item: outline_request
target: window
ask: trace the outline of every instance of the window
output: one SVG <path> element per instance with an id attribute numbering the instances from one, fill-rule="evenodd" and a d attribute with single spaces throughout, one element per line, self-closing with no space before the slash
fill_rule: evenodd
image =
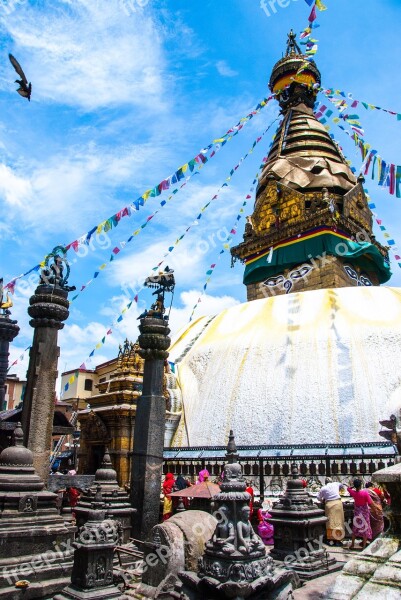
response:
<path id="1" fill-rule="evenodd" d="M 102 377 L 99 379 L 99 383 L 105 382 L 106 381 L 106 377 Z"/>
<path id="2" fill-rule="evenodd" d="M 93 387 L 93 381 L 90 379 L 85 379 L 84 390 L 87 391 L 92 391 Z"/>

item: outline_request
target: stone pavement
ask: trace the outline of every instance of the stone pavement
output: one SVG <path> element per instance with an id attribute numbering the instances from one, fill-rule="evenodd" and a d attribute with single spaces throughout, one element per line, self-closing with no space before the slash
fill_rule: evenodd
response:
<path id="1" fill-rule="evenodd" d="M 338 571 L 322 577 L 319 577 L 307 583 L 293 593 L 294 600 L 323 600 L 326 596 L 326 592 L 334 582 L 336 578 L 342 571 Z M 361 551 L 359 550 L 349 551 L 347 547 L 342 548 L 325 546 L 333 557 L 335 557 L 337 561 L 344 564 Z M 351 542 L 345 541 L 346 547 Z"/>

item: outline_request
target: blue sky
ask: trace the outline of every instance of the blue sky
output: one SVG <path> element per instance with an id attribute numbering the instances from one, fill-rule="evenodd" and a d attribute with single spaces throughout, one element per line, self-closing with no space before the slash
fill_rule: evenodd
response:
<path id="1" fill-rule="evenodd" d="M 286 35 L 291 27 L 299 33 L 306 25 L 310 9 L 304 0 L 277 1 L 269 17 L 256 0 L 207 0 L 197 3 L 180 0 L 96 0 L 11 1 L 0 4 L 0 212 L 1 273 L 7 281 L 35 264 L 57 244 L 67 244 L 164 179 L 216 137 L 220 136 L 269 93 L 267 85 L 272 67 L 285 49 Z M 128 301 L 123 289 L 137 286 L 191 223 L 253 142 L 279 114 L 274 102 L 261 112 L 171 201 L 78 299 L 71 307 L 70 318 L 60 336 L 61 353 L 59 371 L 80 365 Z M 324 85 L 353 93 L 355 98 L 401 112 L 400 52 L 399 31 L 401 4 L 394 0 L 325 0 L 328 10 L 319 14 L 319 51 L 316 57 Z M 230 183 L 175 250 L 168 262 L 175 270 L 178 283 L 171 323 L 174 330 L 186 323 L 203 286 L 209 265 L 216 262 L 225 232 L 231 228 L 273 134 L 273 128 L 237 172 Z M 111 249 L 129 236 L 161 202 L 156 198 L 95 243 L 93 250 L 72 264 L 70 282 L 80 288 L 103 262 L 108 262 Z M 231 270 L 229 254 L 224 253 L 196 314 L 214 313 L 245 299 L 241 264 Z M 388 161 L 401 164 L 400 137 L 401 122 L 385 113 L 357 107 L 369 142 Z M 116 354 L 117 344 L 126 336 L 133 340 L 137 337 L 137 316 L 149 302 L 150 294 L 145 292 L 96 355 L 91 366 Z M 22 328 L 12 350 L 11 363 L 32 340 L 26 309 L 35 285 L 35 278 L 16 288 L 14 314 Z M 369 187 L 380 217 L 397 242 L 401 242 L 400 201 L 371 183 Z M 34 87 L 30 104 L 15 94 L 14 73 L 7 59 L 8 51 L 16 55 Z M 361 164 L 359 153 L 333 124 L 332 131 L 357 169 Z M 390 285 L 401 285 L 401 271 L 395 263 Z M 12 370 L 24 376 L 28 360 Z M 242 219 L 236 239 L 241 242 L 244 224 Z M 252 212 L 250 203 L 245 214 Z"/>

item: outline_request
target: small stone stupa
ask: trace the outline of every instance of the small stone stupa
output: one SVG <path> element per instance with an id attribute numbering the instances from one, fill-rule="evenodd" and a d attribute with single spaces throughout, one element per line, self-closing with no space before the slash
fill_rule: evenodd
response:
<path id="1" fill-rule="evenodd" d="M 0 598 L 11 600 L 22 598 L 29 600 L 35 598 L 47 598 L 64 587 L 68 581 L 67 574 L 72 566 L 73 540 L 76 529 L 70 522 L 66 522 L 59 514 L 56 505 L 57 495 L 44 489 L 44 483 L 35 470 L 31 451 L 23 446 L 23 432 L 19 423 L 14 432 L 14 445 L 5 449 L 0 456 Z"/>
<path id="2" fill-rule="evenodd" d="M 114 549 L 120 542 L 120 524 L 106 516 L 106 505 L 103 500 L 99 487 L 93 501 L 87 522 L 79 531 L 78 536 L 74 544 L 75 548 L 74 561 L 71 578 L 71 584 L 66 587 L 61 594 L 54 595 L 54 600 L 88 600 L 92 599 L 101 600 L 107 600 L 118 599 L 123 600 L 127 598 L 113 583 L 113 559 Z"/>
<path id="3" fill-rule="evenodd" d="M 271 556 L 277 560 L 284 561 L 289 568 L 297 572 L 301 580 L 307 580 L 326 574 L 330 571 L 340 568 L 335 559 L 329 556 L 323 546 L 323 539 L 326 533 L 326 524 L 327 518 L 324 511 L 316 506 L 305 490 L 302 481 L 298 475 L 298 466 L 292 465 L 292 477 L 288 482 L 284 497 L 277 502 L 270 511 L 271 517 L 268 521 L 274 525 L 274 548 L 271 552 Z"/>
<path id="4" fill-rule="evenodd" d="M 171 596 L 183 600 L 193 600 L 225 598 L 246 599 L 253 600 L 286 598 L 293 588 L 298 586 L 299 582 L 297 575 L 290 571 L 275 568 L 272 557 L 267 555 L 265 547 L 260 537 L 255 533 L 249 520 L 250 514 L 249 504 L 251 497 L 246 491 L 246 484 L 238 458 L 233 432 L 231 430 L 227 450 L 227 460 L 220 492 L 213 498 L 218 509 L 216 515 L 219 521 L 212 537 L 206 545 L 205 553 L 199 561 L 198 573 L 182 571 L 179 575 L 181 582 Z"/>
<path id="5" fill-rule="evenodd" d="M 99 488 L 103 498 L 107 505 L 108 514 L 114 519 L 120 522 L 122 529 L 122 543 L 126 544 L 131 536 L 132 516 L 135 511 L 131 506 L 128 493 L 118 485 L 116 472 L 112 464 L 107 447 L 101 467 L 96 471 L 93 485 L 83 494 L 74 510 L 78 528 L 82 527 L 88 520 L 93 500 L 98 488 Z"/>

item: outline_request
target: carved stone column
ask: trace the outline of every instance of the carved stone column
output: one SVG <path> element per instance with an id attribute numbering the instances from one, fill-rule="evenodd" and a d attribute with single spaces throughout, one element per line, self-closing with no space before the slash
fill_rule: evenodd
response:
<path id="1" fill-rule="evenodd" d="M 133 462 L 131 484 L 132 503 L 137 512 L 134 518 L 133 537 L 144 540 L 159 521 L 160 498 L 163 458 L 166 402 L 163 392 L 164 362 L 168 355 L 167 351 L 171 341 L 168 335 L 170 330 L 165 319 L 146 316 L 140 320 L 140 333 L 139 340 L 141 357 L 145 359 L 142 396 L 138 398 L 134 435 Z"/>
<path id="2" fill-rule="evenodd" d="M 9 345 L 18 334 L 20 329 L 16 320 L 12 320 L 7 313 L 3 314 L 0 314 L 0 410 L 6 410 L 5 401 L 5 385 L 7 374 L 9 350 Z"/>
<path id="3" fill-rule="evenodd" d="M 47 481 L 49 470 L 55 398 L 55 386 L 58 373 L 57 369 L 59 353 L 58 340 L 58 331 L 64 327 L 63 323 L 69 316 L 68 290 L 55 285 L 40 284 L 31 298 L 28 313 L 32 317 L 30 324 L 34 329 L 34 335 L 30 355 L 27 377 L 27 383 L 23 405 L 22 422 L 25 435 L 25 445 L 33 452 L 35 468 L 43 480 Z"/>

